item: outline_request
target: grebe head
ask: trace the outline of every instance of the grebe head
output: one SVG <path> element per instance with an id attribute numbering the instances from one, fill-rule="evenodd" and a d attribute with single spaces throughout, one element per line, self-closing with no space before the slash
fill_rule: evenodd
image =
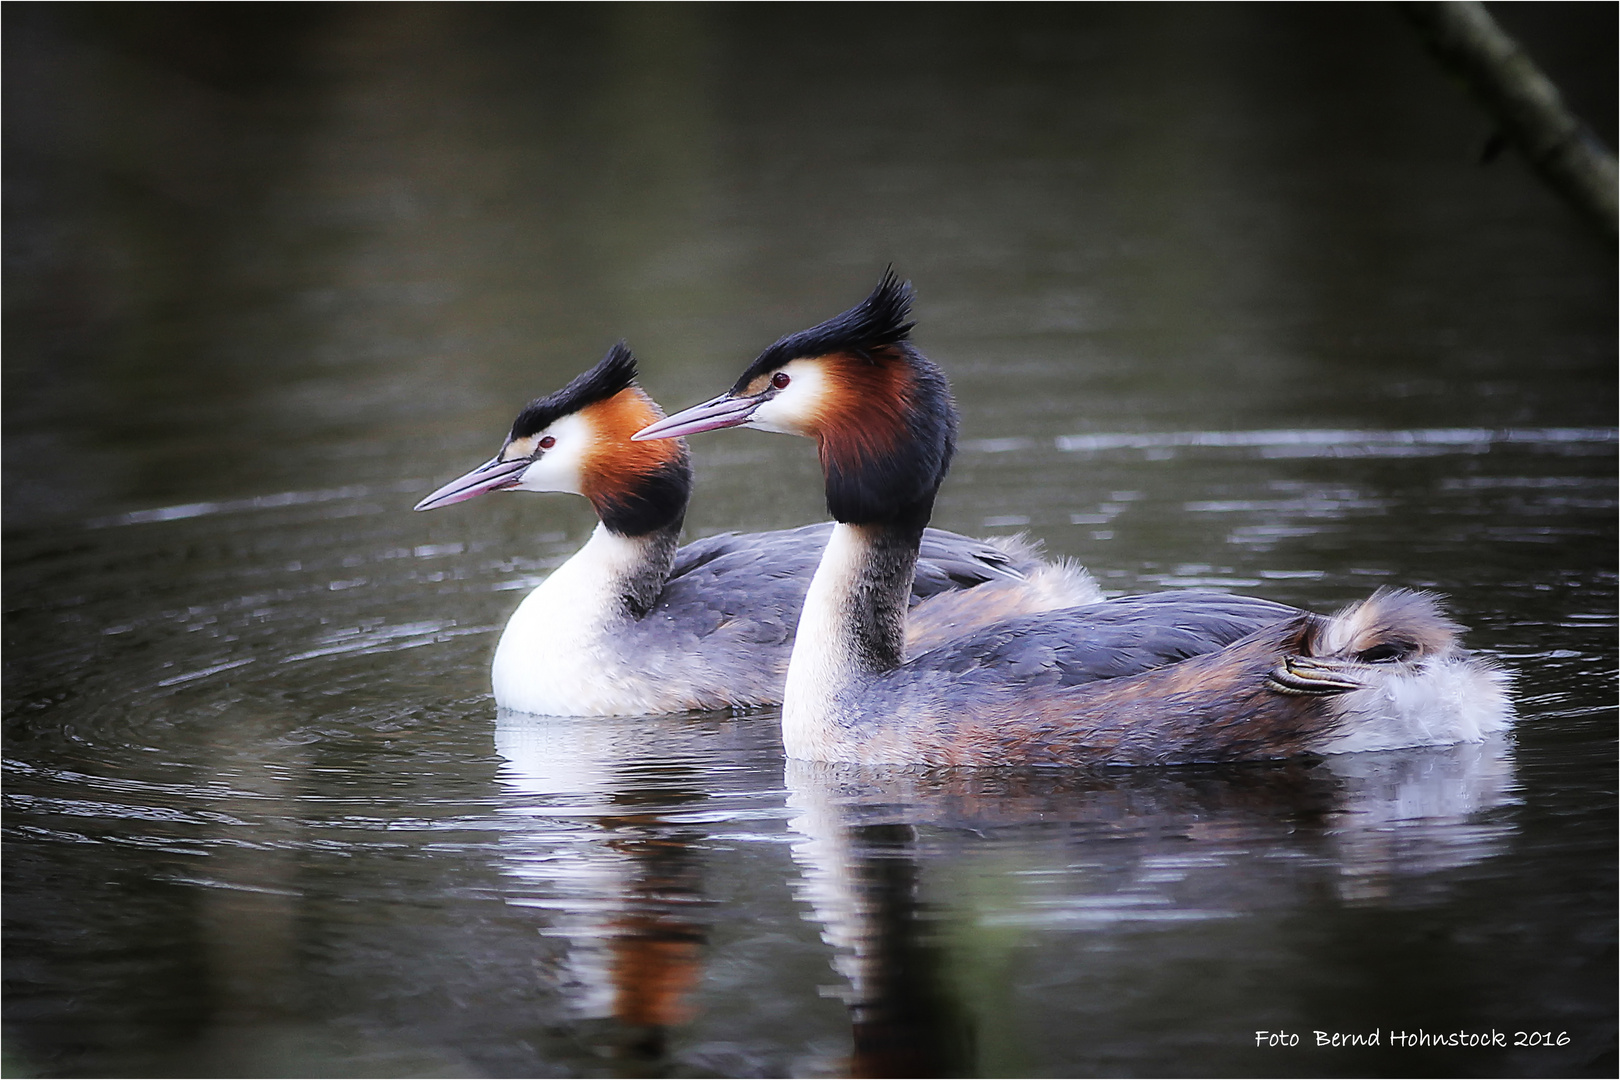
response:
<path id="1" fill-rule="evenodd" d="M 601 361 L 555 393 L 533 401 L 518 415 L 499 453 L 489 461 L 435 491 L 415 506 L 420 511 L 456 503 L 495 490 L 576 493 L 588 498 L 608 529 L 626 535 L 640 535 L 681 520 L 690 493 L 691 472 L 684 442 L 633 443 L 632 434 L 663 417 L 662 409 L 636 384 L 636 358 L 622 341 L 611 348 Z"/>
<path id="2" fill-rule="evenodd" d="M 720 428 L 744 426 L 816 439 L 825 477 L 828 508 L 835 520 L 850 524 L 892 523 L 921 528 L 930 517 L 933 500 L 954 452 L 956 416 L 945 375 L 910 344 L 912 288 L 890 270 L 866 300 L 828 321 L 777 341 L 758 356 L 727 393 L 647 427 L 633 436 L 637 441 L 667 439 Z"/>
<path id="3" fill-rule="evenodd" d="M 1415 590 L 1380 588 L 1371 597 L 1343 608 L 1331 618 L 1313 620 L 1307 627 L 1300 654 L 1290 656 L 1268 676 L 1272 689 L 1291 694 L 1333 694 L 1380 685 L 1421 670 L 1426 665 L 1456 657 L 1461 626 L 1446 615 L 1435 596 Z"/>

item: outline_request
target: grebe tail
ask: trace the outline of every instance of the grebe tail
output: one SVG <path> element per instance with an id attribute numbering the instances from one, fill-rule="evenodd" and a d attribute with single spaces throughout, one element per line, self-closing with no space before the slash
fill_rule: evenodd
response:
<path id="1" fill-rule="evenodd" d="M 708 537 L 677 548 L 693 477 L 684 441 L 633 442 L 630 434 L 664 416 L 655 402 L 638 386 L 635 357 L 622 342 L 564 388 L 532 402 L 519 413 L 496 456 L 417 503 L 418 511 L 451 505 L 491 491 L 567 492 L 585 496 L 600 519 L 588 542 L 523 600 L 502 632 L 491 668 L 496 703 L 513 711 L 555 715 L 635 715 L 778 704 L 803 595 L 831 525 L 767 533 Z M 921 641 L 936 642 L 993 619 L 989 613 L 1006 604 L 1028 612 L 1095 599 L 1099 593 L 1084 572 L 1048 564 L 1028 544 L 983 542 L 931 529 L 922 539 L 922 561 L 906 602 L 917 609 L 906 620 Z M 994 584 L 975 622 L 974 605 L 941 603 L 950 593 Z"/>
<path id="2" fill-rule="evenodd" d="M 835 527 L 807 593 L 784 692 L 783 733 L 788 755 L 815 760 L 952 765 L 1160 764 L 1251 759 L 1477 739 L 1506 725 L 1511 715 L 1502 672 L 1458 649 L 1455 628 L 1431 597 L 1409 592 L 1383 592 L 1329 620 L 1265 601 L 1205 592 L 1129 597 L 1004 620 L 911 656 L 905 651 L 904 600 L 926 524 L 954 449 L 955 411 L 944 374 L 909 343 L 911 288 L 888 273 L 864 303 L 816 327 L 782 339 L 760 354 L 726 394 L 650 426 L 634 437 L 646 441 L 741 425 L 815 438 Z"/>

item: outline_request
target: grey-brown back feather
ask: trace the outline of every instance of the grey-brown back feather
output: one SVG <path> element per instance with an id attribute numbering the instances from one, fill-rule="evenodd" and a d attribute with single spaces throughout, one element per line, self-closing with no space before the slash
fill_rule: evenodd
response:
<path id="1" fill-rule="evenodd" d="M 830 535 L 833 523 L 827 522 L 793 529 L 749 534 L 726 533 L 697 540 L 678 550 L 671 573 L 658 607 L 668 610 L 694 605 L 704 609 L 718 603 L 733 611 L 766 606 L 778 612 L 791 605 L 792 624 Z M 1006 548 L 943 530 L 927 529 L 924 536 L 910 603 L 953 589 L 966 588 L 994 580 L 1019 580 L 1042 565 L 1034 550 L 1025 546 Z"/>
<path id="2" fill-rule="evenodd" d="M 962 636 L 919 657 L 913 662 L 919 669 L 952 672 L 971 679 L 980 671 L 995 681 L 1030 680 L 1053 685 L 1077 685 L 1102 679 L 1123 677 L 1220 649 L 1263 627 L 1298 615 L 1298 610 L 1265 600 L 1202 590 L 1122 597 L 1076 608 L 1020 618 Z"/>
<path id="3" fill-rule="evenodd" d="M 678 697 L 682 686 L 705 707 L 778 702 L 804 596 L 829 538 L 831 522 L 788 530 L 748 534 L 722 534 L 698 540 L 677 551 L 670 576 L 647 614 L 618 631 L 612 646 L 624 657 L 624 666 L 649 679 L 666 681 Z M 992 581 L 1017 582 L 1043 565 L 1032 547 L 1016 545 L 1000 546 L 941 530 L 926 530 L 910 604 L 914 606 L 923 598 Z"/>

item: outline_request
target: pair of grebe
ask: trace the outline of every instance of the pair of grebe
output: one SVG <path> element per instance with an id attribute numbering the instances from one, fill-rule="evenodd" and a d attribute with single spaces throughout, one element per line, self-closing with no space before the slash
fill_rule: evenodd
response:
<path id="1" fill-rule="evenodd" d="M 499 456 L 419 503 L 423 510 L 499 488 L 581 492 L 603 518 L 589 544 L 526 599 L 503 634 L 493 667 L 497 702 L 522 712 L 625 713 L 781 701 L 784 745 L 790 757 L 824 761 L 937 765 L 1135 765 L 1242 760 L 1475 741 L 1507 726 L 1506 674 L 1460 649 L 1457 627 L 1427 593 L 1384 589 L 1328 618 L 1258 599 L 1201 591 L 1103 599 L 1084 572 L 926 528 L 954 450 L 956 415 L 946 379 L 909 341 L 911 288 L 888 273 L 869 297 L 851 310 L 766 348 L 725 394 L 666 419 L 634 384 L 628 353 L 618 350 L 568 388 L 525 409 Z M 816 439 L 832 527 L 713 539 L 674 549 L 691 477 L 681 436 L 736 425 Z M 807 590 L 801 572 L 820 550 Z M 700 571 L 730 557 L 711 577 Z"/>
<path id="2" fill-rule="evenodd" d="M 631 435 L 665 415 L 637 384 L 635 358 L 622 343 L 564 388 L 525 407 L 496 457 L 428 495 L 415 509 L 434 509 L 498 490 L 577 493 L 590 501 L 600 521 L 587 543 L 525 598 L 509 621 L 497 647 L 492 672 L 496 703 L 513 711 L 552 715 L 638 715 L 779 704 L 802 600 L 832 527 L 825 524 L 775 532 L 718 535 L 677 548 L 691 489 L 692 468 L 684 441 L 632 442 Z M 1016 541 L 986 542 L 931 528 L 922 535 L 921 557 L 906 599 L 908 643 L 922 651 L 972 626 L 989 625 L 1011 614 L 1061 608 L 1101 598 L 1083 569 L 1042 561 L 1029 545 Z"/>

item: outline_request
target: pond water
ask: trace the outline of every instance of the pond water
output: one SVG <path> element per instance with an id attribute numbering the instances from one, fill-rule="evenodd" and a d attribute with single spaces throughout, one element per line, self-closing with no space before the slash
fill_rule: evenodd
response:
<path id="1" fill-rule="evenodd" d="M 1615 1067 L 1615 256 L 1510 156 L 1478 165 L 1490 127 L 1384 7 L 797 8 L 390 6 L 271 8 L 6 6 L 5 679 L 6 1070 L 13 1075 L 1613 1075 Z M 773 711 L 601 720 L 499 714 L 487 667 L 503 619 L 594 524 L 581 499 L 509 495 L 413 515 L 415 499 L 493 452 L 516 410 L 628 339 L 654 396 L 677 408 L 719 391 L 761 346 L 859 300 L 889 262 L 918 285 L 918 342 L 953 378 L 964 436 L 935 524 L 984 536 L 1021 532 L 1088 566 L 1113 593 L 1211 585 L 1327 612 L 1386 583 L 1443 591 L 1476 649 L 1514 673 L 1519 722 L 1500 743 L 1245 766 L 1103 772 L 853 770 L 785 761 Z M 823 515 L 813 450 L 801 441 L 731 431 L 698 438 L 690 536 L 797 525 Z M 1615 17 L 1609 4 L 1503 11 L 1612 145 Z M 1504 1033 L 1508 1046 L 1412 1046 L 1396 1036 Z M 1315 1032 L 1379 1036 L 1378 1046 L 1317 1048 Z"/>

